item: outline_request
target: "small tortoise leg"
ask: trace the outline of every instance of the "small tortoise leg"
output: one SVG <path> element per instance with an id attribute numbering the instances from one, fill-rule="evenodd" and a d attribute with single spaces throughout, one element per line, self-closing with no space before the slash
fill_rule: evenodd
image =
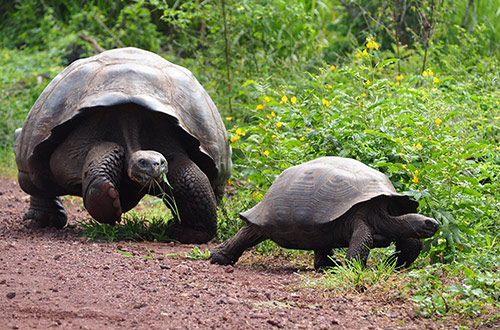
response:
<path id="1" fill-rule="evenodd" d="M 85 207 L 91 216 L 100 223 L 105 223 L 113 225 L 120 221 L 122 210 L 118 192 L 124 156 L 123 148 L 113 143 L 104 143 L 94 146 L 88 154 L 85 163 L 83 174 L 82 186 L 83 190 L 83 198 Z"/>
<path id="2" fill-rule="evenodd" d="M 334 258 L 334 254 L 332 249 L 328 250 L 315 250 L 314 253 L 314 266 L 315 270 L 320 270 L 325 269 L 331 267 L 336 267 L 340 265 L 341 265 L 341 263 L 338 259 Z"/>
<path id="3" fill-rule="evenodd" d="M 42 198 L 34 196 L 31 196 L 29 209 L 23 217 L 25 221 L 31 220 L 28 227 L 36 228 L 53 227 L 57 229 L 63 228 L 67 222 L 67 216 L 63 206 L 59 198 L 58 197 L 50 198 Z"/>
<path id="4" fill-rule="evenodd" d="M 372 231 L 366 223 L 360 219 L 355 219 L 353 222 L 353 227 L 354 229 L 350 241 L 346 257 L 347 260 L 352 260 L 356 259 L 360 261 L 363 266 L 365 266 L 367 261 L 370 250 L 373 246 L 373 242 Z"/>
<path id="5" fill-rule="evenodd" d="M 205 174 L 199 169 L 197 165 L 188 158 L 183 156 L 178 156 L 173 161 L 169 162 L 168 181 L 172 185 L 174 201 L 164 201 L 174 214 L 178 216 L 172 223 L 167 230 L 167 235 L 171 238 L 182 243 L 193 243 L 198 244 L 205 243 L 212 239 L 215 235 L 217 230 L 217 208 L 215 196 L 209 180 Z M 165 186 L 165 190 L 170 189 Z"/>
<path id="6" fill-rule="evenodd" d="M 251 224 L 247 224 L 241 228 L 236 235 L 226 241 L 213 249 L 210 257 L 212 265 L 215 263 L 223 265 L 234 264 L 239 258 L 245 250 L 267 239 L 263 232 L 257 227 Z"/>
<path id="7" fill-rule="evenodd" d="M 407 268 L 415 261 L 419 254 L 422 249 L 423 245 L 422 240 L 417 238 L 407 238 L 409 239 L 397 240 L 396 243 L 396 252 L 389 258 L 389 262 L 393 262 L 396 258 L 396 266 L 395 264 L 396 269 L 401 268 Z"/>

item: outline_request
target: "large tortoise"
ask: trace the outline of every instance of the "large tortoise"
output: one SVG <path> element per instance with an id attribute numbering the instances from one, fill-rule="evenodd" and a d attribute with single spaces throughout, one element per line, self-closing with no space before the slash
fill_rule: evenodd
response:
<path id="1" fill-rule="evenodd" d="M 31 196 L 30 207 L 23 219 L 29 219 L 33 226 L 63 228 L 68 220 L 58 196 L 65 195 L 82 196 L 86 208 L 92 217 L 102 223 L 114 224 L 120 221 L 122 213 L 134 207 L 146 193 L 159 196 L 165 193 L 174 199 L 175 203 L 169 202 L 177 216 L 167 233 L 174 239 L 186 243 L 200 243 L 208 241 L 215 235 L 217 227 L 216 208 L 231 172 L 231 153 L 224 124 L 212 100 L 190 71 L 167 61 L 158 55 L 136 48 L 124 48 L 106 51 L 98 55 L 74 62 L 53 79 L 34 104 L 21 129 L 16 130 L 15 149 L 19 183 L 22 189 Z"/>
<path id="2" fill-rule="evenodd" d="M 396 267 L 409 266 L 418 256 L 422 248 L 422 238 L 431 237 L 437 230 L 439 226 L 435 220 L 416 213 L 418 203 L 403 195 L 397 193 L 388 178 L 383 174 L 353 159 L 336 157 L 322 157 L 285 170 L 275 181 L 263 198 L 255 207 L 239 215 L 247 224 L 234 236 L 215 248 L 211 254 L 211 263 L 230 264 L 235 263 L 246 249 L 266 239 L 270 239 L 285 248 L 314 250 L 314 265 L 316 269 L 336 265 L 339 261 L 333 261 L 333 248 L 348 247 L 346 259 L 358 258 L 365 265 L 371 247 L 387 247 L 392 242 L 396 242 Z"/>

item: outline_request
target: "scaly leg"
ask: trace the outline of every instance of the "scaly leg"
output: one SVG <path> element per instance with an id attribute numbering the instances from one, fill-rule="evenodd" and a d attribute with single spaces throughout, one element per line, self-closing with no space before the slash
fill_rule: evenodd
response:
<path id="1" fill-rule="evenodd" d="M 365 222 L 358 218 L 353 220 L 353 232 L 349 244 L 348 250 L 346 255 L 346 259 L 350 260 L 354 259 L 358 259 L 365 267 L 370 250 L 373 246 L 373 242 L 372 231 L 368 225 Z"/>
<path id="2" fill-rule="evenodd" d="M 84 204 L 87 210 L 94 219 L 101 223 L 105 223 L 113 225 L 121 219 L 122 210 L 118 191 L 119 187 L 122 170 L 124 154 L 122 147 L 114 143 L 106 142 L 94 146 L 88 154 L 83 169 L 82 187 Z"/>
<path id="3" fill-rule="evenodd" d="M 395 267 L 400 268 L 404 267 L 405 268 L 409 267 L 416 259 L 422 249 L 423 245 L 422 240 L 417 238 L 407 238 L 409 239 L 396 240 L 396 252 L 391 256 L 389 260 L 393 261 L 396 257 L 396 263 Z"/>
<path id="4" fill-rule="evenodd" d="M 264 234 L 259 228 L 251 224 L 246 224 L 234 236 L 215 248 L 211 253 L 210 260 L 211 258 L 211 263 L 215 263 L 223 265 L 234 264 L 239 258 L 245 250 L 259 243 L 268 238 Z"/>
<path id="5" fill-rule="evenodd" d="M 176 218 L 171 226 L 167 230 L 167 235 L 172 238 L 182 243 L 206 243 L 215 236 L 217 228 L 217 208 L 215 196 L 209 180 L 205 174 L 199 169 L 197 165 L 186 156 L 177 156 L 168 164 L 169 168 L 167 177 L 173 189 L 174 201 L 169 201 L 170 205 L 166 204 L 174 214 L 177 210 Z"/>

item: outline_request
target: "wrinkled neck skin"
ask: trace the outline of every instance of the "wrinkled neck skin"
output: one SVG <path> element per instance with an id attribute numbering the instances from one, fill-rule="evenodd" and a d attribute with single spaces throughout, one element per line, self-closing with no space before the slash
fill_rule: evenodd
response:
<path id="1" fill-rule="evenodd" d="M 417 232 L 415 228 L 418 228 L 418 224 L 425 220 L 427 218 L 417 213 L 410 213 L 398 216 L 394 216 L 389 214 L 386 201 L 377 201 L 378 204 L 383 203 L 377 206 L 369 203 L 367 203 L 367 210 L 366 221 L 373 229 L 375 235 L 393 240 L 403 238 L 421 238 L 421 235 Z"/>

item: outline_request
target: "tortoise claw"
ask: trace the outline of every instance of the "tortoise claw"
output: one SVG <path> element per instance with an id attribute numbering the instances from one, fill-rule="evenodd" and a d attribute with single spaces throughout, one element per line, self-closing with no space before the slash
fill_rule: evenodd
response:
<path id="1" fill-rule="evenodd" d="M 93 218 L 99 222 L 113 225 L 121 219 L 122 210 L 118 192 L 112 183 L 106 180 L 97 177 L 87 188 L 84 198 L 84 204 L 86 209 Z"/>

